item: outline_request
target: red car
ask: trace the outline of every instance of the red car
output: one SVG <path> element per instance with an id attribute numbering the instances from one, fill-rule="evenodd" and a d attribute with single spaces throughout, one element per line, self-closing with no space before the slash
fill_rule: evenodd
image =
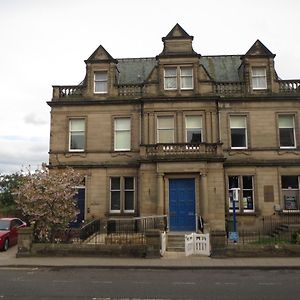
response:
<path id="1" fill-rule="evenodd" d="M 16 218 L 0 218 L 0 250 L 5 251 L 11 246 L 17 244 L 18 236 L 18 229 L 26 226 L 26 223 L 20 219 Z"/>

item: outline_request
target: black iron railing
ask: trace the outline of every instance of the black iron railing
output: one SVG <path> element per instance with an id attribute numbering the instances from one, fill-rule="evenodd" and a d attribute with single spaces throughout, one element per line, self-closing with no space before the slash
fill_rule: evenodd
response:
<path id="1" fill-rule="evenodd" d="M 81 228 L 80 229 L 80 238 L 81 240 L 85 240 L 87 239 L 93 235 L 100 232 L 100 219 L 94 219 L 85 225 Z"/>
<path id="2" fill-rule="evenodd" d="M 107 232 L 108 234 L 115 233 L 143 233 L 148 230 L 157 229 L 163 231 L 167 230 L 167 217 L 166 215 L 163 215 L 159 216 L 152 216 L 140 217 L 136 217 L 129 219 L 114 218 L 110 218 L 107 222 Z"/>
<path id="3" fill-rule="evenodd" d="M 291 242 L 293 236 L 296 232 L 300 232 L 300 214 L 294 211 L 285 211 L 278 214 L 263 217 L 257 224 L 253 229 L 248 229 L 238 226 L 238 233 L 239 237 L 238 242 L 240 244 L 249 244 L 253 243 L 266 244 L 271 244 L 283 242 Z M 231 242 L 229 238 L 229 232 L 227 232 L 228 242 L 229 243 Z M 231 226 L 227 226 L 228 229 Z"/>

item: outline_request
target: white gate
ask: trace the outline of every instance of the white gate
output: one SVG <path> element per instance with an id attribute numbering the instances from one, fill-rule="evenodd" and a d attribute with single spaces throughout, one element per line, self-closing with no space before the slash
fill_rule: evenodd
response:
<path id="1" fill-rule="evenodd" d="M 185 255 L 187 256 L 195 254 L 198 255 L 205 255 L 209 256 L 210 254 L 210 243 L 209 234 L 202 234 L 192 233 L 188 235 L 185 235 Z"/>

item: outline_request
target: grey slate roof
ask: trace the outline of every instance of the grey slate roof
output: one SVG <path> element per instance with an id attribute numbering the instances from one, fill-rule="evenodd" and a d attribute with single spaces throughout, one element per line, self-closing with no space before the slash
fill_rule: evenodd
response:
<path id="1" fill-rule="evenodd" d="M 241 58 L 240 60 L 241 55 L 227 55 L 225 56 L 202 56 L 200 59 L 200 63 L 204 66 L 211 77 L 216 81 L 240 81 L 238 70 L 241 64 Z"/>
<path id="2" fill-rule="evenodd" d="M 200 58 L 200 62 L 205 68 L 213 80 L 218 81 L 240 81 L 238 70 L 241 64 L 241 55 L 226 55 L 224 56 L 203 56 Z M 119 72 L 119 84 L 137 84 L 142 83 L 146 80 L 157 63 L 156 57 L 149 58 L 139 58 L 117 59 L 118 61 L 117 67 Z"/>
<path id="3" fill-rule="evenodd" d="M 155 66 L 157 62 L 155 58 L 130 58 L 126 59 L 117 59 L 118 61 L 117 67 L 119 72 L 119 84 L 136 84 L 143 83 L 147 78 Z"/>

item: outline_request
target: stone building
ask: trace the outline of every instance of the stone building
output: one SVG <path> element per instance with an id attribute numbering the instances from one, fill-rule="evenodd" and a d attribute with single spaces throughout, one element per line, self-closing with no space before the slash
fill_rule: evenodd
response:
<path id="1" fill-rule="evenodd" d="M 85 176 L 85 185 L 79 188 L 81 214 L 80 218 L 87 220 L 96 217 L 107 219 L 115 217 L 126 218 L 141 216 L 167 216 L 169 231 L 198 231 L 200 216 L 205 220 L 205 230 L 223 232 L 233 207 L 232 191 L 238 187 L 238 198 L 235 202 L 239 225 L 250 229 L 262 216 L 299 212 L 300 140 L 299 124 L 300 96 L 300 80 L 281 80 L 274 69 L 274 55 L 258 39 L 244 55 L 224 55 L 212 56 L 199 54 L 192 47 L 193 38 L 177 23 L 163 39 L 163 51 L 155 57 L 120 59 L 114 58 L 100 45 L 86 61 L 86 76 L 78 86 L 53 86 L 53 99 L 47 103 L 51 108 L 51 127 L 49 161 L 50 168 L 70 166 L 80 169 Z"/>

